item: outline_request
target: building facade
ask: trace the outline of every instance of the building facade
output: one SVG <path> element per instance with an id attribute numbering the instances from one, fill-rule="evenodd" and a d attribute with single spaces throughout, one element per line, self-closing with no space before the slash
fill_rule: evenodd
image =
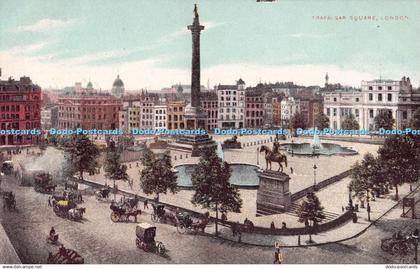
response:
<path id="1" fill-rule="evenodd" d="M 153 106 L 153 126 L 155 130 L 162 129 L 168 129 L 168 124 L 167 113 L 168 109 L 167 105 L 157 105 Z"/>
<path id="2" fill-rule="evenodd" d="M 87 129 L 114 129 L 119 127 L 119 112 L 122 106 L 121 100 L 113 96 L 106 94 L 92 93 L 90 94 L 86 94 L 64 95 L 60 96 L 58 105 L 59 111 L 58 128 L 63 129 L 67 128 L 70 129 L 80 128 Z"/>
<path id="3" fill-rule="evenodd" d="M 216 127 L 217 129 L 218 123 L 218 100 L 217 93 L 214 91 L 203 91 L 205 92 L 201 92 L 201 105 L 203 109 L 207 114 L 206 130 L 209 132 L 213 132 Z"/>
<path id="4" fill-rule="evenodd" d="M 290 121 L 293 115 L 299 112 L 301 112 L 300 100 L 296 99 L 293 97 L 287 97 L 289 98 L 284 98 L 281 102 L 281 126 L 285 127 L 289 126 Z"/>
<path id="5" fill-rule="evenodd" d="M 236 85 L 220 85 L 216 86 L 216 90 L 218 98 L 218 105 L 219 109 L 218 118 L 218 128 L 243 128 L 245 125 L 245 118 L 244 114 L 245 106 L 245 83 L 241 78 Z"/>
<path id="6" fill-rule="evenodd" d="M 41 127 L 44 131 L 45 130 L 52 128 L 57 128 L 58 126 L 58 106 L 48 106 L 41 110 Z"/>
<path id="7" fill-rule="evenodd" d="M 167 128 L 172 130 L 179 129 L 183 129 L 185 128 L 184 123 L 184 114 L 186 103 L 183 101 L 178 101 L 172 100 L 174 101 L 168 101 L 167 106 Z"/>
<path id="8" fill-rule="evenodd" d="M 245 127 L 250 128 L 258 128 L 263 126 L 264 124 L 264 106 L 263 97 L 260 91 L 254 91 L 250 90 L 252 91 L 247 91 L 245 95 L 245 110 L 246 114 L 245 119 Z"/>
<path id="9" fill-rule="evenodd" d="M 413 113 L 420 105 L 420 93 L 418 89 L 414 91 L 409 78 L 403 77 L 400 81 L 388 80 L 384 80 L 362 81 L 360 90 L 324 92 L 324 112 L 330 119 L 330 128 L 336 129 L 340 129 L 343 121 L 348 114 L 353 114 L 358 122 L 361 129 L 367 129 L 372 130 L 376 129 L 374 122 L 375 117 L 382 111 L 387 111 L 391 114 L 395 121 L 395 128 L 403 128 L 408 127 Z"/>
<path id="10" fill-rule="evenodd" d="M 0 133 L 0 145 L 18 145 L 37 144 L 40 140 L 40 135 L 33 134 L 15 135 L 6 133 L 7 130 L 24 130 L 41 129 L 41 88 L 37 85 L 33 83 L 29 77 L 21 77 L 20 80 L 15 80 L 10 78 L 7 80 L 0 80 L 0 124 L 2 133 Z"/>

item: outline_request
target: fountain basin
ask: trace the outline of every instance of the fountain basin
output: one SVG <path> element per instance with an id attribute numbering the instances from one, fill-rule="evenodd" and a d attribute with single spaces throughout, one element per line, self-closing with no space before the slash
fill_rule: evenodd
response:
<path id="1" fill-rule="evenodd" d="M 257 174 L 258 166 L 249 164 L 239 163 L 229 164 L 232 170 L 232 174 L 229 180 L 231 184 L 237 186 L 238 188 L 257 189 L 259 185 L 259 178 Z M 177 172 L 177 182 L 179 187 L 185 189 L 193 189 L 191 178 L 194 168 L 197 164 L 183 164 L 173 167 Z"/>
<path id="2" fill-rule="evenodd" d="M 325 155 L 329 156 L 336 155 L 345 155 L 343 156 L 351 155 L 355 155 L 359 153 L 351 148 L 341 146 L 341 145 L 330 143 L 321 143 L 319 147 L 315 147 L 309 143 L 285 143 L 280 145 L 282 149 L 286 150 L 290 155 L 293 152 L 294 155 L 301 155 L 305 156 L 318 155 Z"/>

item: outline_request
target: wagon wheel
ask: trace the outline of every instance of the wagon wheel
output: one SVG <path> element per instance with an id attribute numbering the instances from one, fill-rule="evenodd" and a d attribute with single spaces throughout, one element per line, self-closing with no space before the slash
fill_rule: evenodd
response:
<path id="1" fill-rule="evenodd" d="M 184 225 L 181 223 L 177 225 L 177 230 L 180 234 L 184 234 L 186 231 L 186 229 L 185 225 Z"/>
<path id="2" fill-rule="evenodd" d="M 151 220 L 156 223 L 159 221 L 159 217 L 157 216 L 158 215 L 153 213 L 151 216 Z"/>
<path id="3" fill-rule="evenodd" d="M 111 220 L 114 222 L 118 222 L 120 219 L 120 215 L 116 212 L 112 212 L 110 216 Z"/>
<path id="4" fill-rule="evenodd" d="M 165 254 L 166 250 L 166 249 L 163 243 L 158 241 L 156 243 L 156 247 L 158 254 L 163 255 Z"/>

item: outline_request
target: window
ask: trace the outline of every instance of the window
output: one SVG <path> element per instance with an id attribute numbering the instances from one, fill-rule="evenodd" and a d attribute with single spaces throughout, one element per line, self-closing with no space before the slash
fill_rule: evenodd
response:
<path id="1" fill-rule="evenodd" d="M 392 100 L 392 94 L 388 93 L 387 98 L 387 99 L 390 103 Z"/>
<path id="2" fill-rule="evenodd" d="M 373 94 L 371 93 L 369 93 L 369 101 L 372 101 L 373 99 Z"/>
<path id="3" fill-rule="evenodd" d="M 373 90 L 373 87 L 371 86 L 369 86 L 369 90 Z"/>
<path id="4" fill-rule="evenodd" d="M 333 116 L 336 116 L 337 112 L 337 109 L 335 107 L 333 110 Z"/>
<path id="5" fill-rule="evenodd" d="M 359 117 L 359 109 L 355 109 L 355 116 L 358 117 Z"/>
<path id="6" fill-rule="evenodd" d="M 328 117 L 329 115 L 330 117 L 330 108 L 327 108 L 326 112 Z"/>
<path id="7" fill-rule="evenodd" d="M 382 101 L 382 94 L 378 94 L 378 101 Z"/>
<path id="8" fill-rule="evenodd" d="M 407 119 L 407 111 L 403 111 L 402 115 L 403 119 Z"/>
<path id="9" fill-rule="evenodd" d="M 359 98 L 356 98 L 356 102 L 359 102 Z"/>
<path id="10" fill-rule="evenodd" d="M 379 85 L 378 90 L 382 90 L 382 86 L 380 86 Z"/>
<path id="11" fill-rule="evenodd" d="M 337 98 L 334 98 L 333 101 L 336 102 L 337 100 Z"/>
<path id="12" fill-rule="evenodd" d="M 392 86 L 388 86 L 387 88 L 388 90 L 392 90 Z"/>
<path id="13" fill-rule="evenodd" d="M 372 118 L 374 117 L 374 113 L 373 109 L 370 109 L 369 112 L 369 117 Z"/>

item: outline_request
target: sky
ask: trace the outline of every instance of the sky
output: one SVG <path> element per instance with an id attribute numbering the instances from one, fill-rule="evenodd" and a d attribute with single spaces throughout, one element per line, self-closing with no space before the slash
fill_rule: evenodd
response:
<path id="1" fill-rule="evenodd" d="M 91 79 L 95 88 L 110 89 L 118 73 L 128 90 L 146 89 L 157 90 L 179 83 L 190 84 L 191 60 L 191 34 L 186 27 L 193 22 L 193 3 L 198 3 L 201 24 L 206 27 L 201 36 L 201 80 L 203 85 L 232 84 L 241 77 L 250 86 L 260 82 L 292 81 L 302 85 L 322 85 L 327 71 L 331 82 L 360 87 L 361 81 L 379 78 L 398 80 L 403 76 L 409 76 L 417 88 L 420 78 L 420 1 L 414 0 L 393 1 L 389 0 L 368 1 L 356 0 L 339 1 L 331 0 L 278 0 L 274 3 L 259 3 L 254 0 L 100 0 L 74 0 L 70 1 L 36 0 L 0 1 L 0 11 L 4 16 L 0 16 L 0 65 L 3 79 L 11 76 L 15 78 L 26 75 L 43 88 L 60 88 L 73 85 L 77 81 L 85 84 Z M 375 16 L 376 20 L 351 21 L 350 16 Z M 331 20 L 316 19 L 316 16 L 331 16 Z M 387 16 L 401 16 L 401 20 L 390 20 Z M 335 16 L 346 16 L 346 19 L 336 20 Z"/>

